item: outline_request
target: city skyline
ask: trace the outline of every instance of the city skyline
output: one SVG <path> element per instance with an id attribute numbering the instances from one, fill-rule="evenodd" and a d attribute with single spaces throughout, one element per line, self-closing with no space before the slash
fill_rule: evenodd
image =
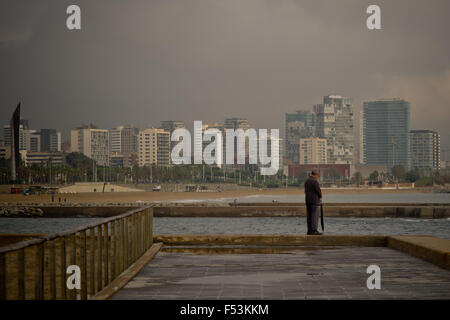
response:
<path id="1" fill-rule="evenodd" d="M 383 10 L 383 30 L 372 32 L 365 28 L 365 11 L 367 3 L 347 0 L 345 6 L 335 2 L 283 0 L 273 4 L 253 0 L 224 3 L 217 1 L 204 2 L 197 0 L 192 4 L 140 2 L 131 7 L 121 3 L 79 1 L 84 22 L 82 31 L 71 33 L 65 27 L 67 0 L 54 5 L 44 1 L 32 4 L 19 1 L 1 3 L 0 53 L 4 58 L 0 64 L 0 78 L 5 90 L 0 97 L 0 118 L 7 119 L 18 99 L 23 102 L 23 118 L 32 120 L 34 127 L 62 130 L 64 140 L 68 139 L 69 129 L 89 121 L 105 128 L 113 128 L 126 122 L 141 127 L 157 126 L 163 119 L 183 119 L 189 124 L 198 119 L 208 122 L 237 115 L 251 120 L 255 127 L 283 129 L 284 113 L 310 109 L 324 93 L 353 97 L 356 120 L 364 102 L 375 99 L 399 97 L 411 102 L 411 128 L 440 131 L 443 151 L 450 148 L 450 129 L 446 124 L 450 116 L 450 65 L 446 32 L 450 25 L 445 13 L 450 6 L 449 1 L 436 1 L 431 4 L 418 1 L 378 1 Z"/>
<path id="2" fill-rule="evenodd" d="M 339 156 L 329 157 L 327 163 L 360 163 L 375 164 L 384 163 L 391 167 L 395 162 L 390 154 L 386 161 L 372 160 L 366 157 L 363 147 L 365 143 L 362 121 L 366 122 L 364 128 L 371 130 L 366 125 L 370 123 L 381 134 L 391 138 L 381 139 L 381 147 L 387 149 L 382 154 L 388 154 L 393 144 L 392 138 L 399 139 L 405 139 L 415 132 L 434 132 L 439 135 L 439 146 L 440 144 L 440 133 L 429 129 L 420 129 L 410 128 L 410 103 L 403 99 L 380 99 L 364 102 L 365 107 L 372 104 L 372 122 L 368 122 L 367 117 L 362 111 L 358 119 L 353 118 L 353 106 L 351 97 L 344 97 L 337 95 L 328 95 L 323 97 L 324 103 L 314 105 L 312 111 L 305 111 L 299 110 L 294 113 L 285 113 L 284 133 L 287 138 L 280 138 L 287 144 L 282 146 L 287 152 L 282 155 L 294 163 L 299 163 L 299 138 L 327 138 L 328 154 L 334 147 L 339 152 Z M 82 129 L 102 130 L 108 133 L 108 152 L 112 154 L 129 154 L 136 144 L 139 133 L 146 130 L 162 129 L 170 134 L 177 128 L 189 128 L 184 121 L 176 120 L 160 120 L 160 126 L 150 126 L 141 128 L 127 124 L 122 124 L 113 128 L 102 128 L 92 123 L 70 128 L 71 138 L 67 140 L 61 141 L 61 133 L 53 129 L 31 129 L 30 119 L 20 119 L 20 150 L 26 150 L 30 152 L 39 152 L 43 151 L 56 152 L 62 151 L 62 145 L 66 143 L 73 145 L 73 132 Z M 215 122 L 203 125 L 203 130 L 208 127 L 217 127 L 221 131 L 228 129 L 249 128 L 250 120 L 240 117 L 225 118 L 220 122 Z M 407 103 L 407 116 L 398 116 L 390 110 L 398 102 Z M 0 142 L 4 145 L 9 145 L 10 124 L 3 124 L 3 138 Z M 399 136 L 397 131 L 390 131 L 391 125 L 402 126 L 401 121 L 405 121 L 405 130 Z M 50 141 L 49 134 L 55 135 L 52 141 L 53 149 L 48 149 Z M 354 127 L 359 121 L 360 131 L 358 135 Z M 287 151 L 294 145 L 294 151 Z M 409 153 L 409 147 L 404 156 Z M 405 161 L 405 167 L 410 167 Z M 46 144 L 46 148 L 41 147 Z M 442 160 L 446 160 L 444 155 Z"/>

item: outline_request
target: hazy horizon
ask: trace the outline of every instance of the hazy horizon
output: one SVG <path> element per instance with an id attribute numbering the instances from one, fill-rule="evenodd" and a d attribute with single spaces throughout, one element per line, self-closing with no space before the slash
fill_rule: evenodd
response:
<path id="1" fill-rule="evenodd" d="M 355 125 L 357 131 L 359 111 L 363 101 L 385 98 L 402 98 L 411 102 L 411 129 L 430 129 L 440 132 L 442 150 L 450 149 L 450 44 L 448 40 L 450 2 L 445 0 L 420 1 L 416 0 L 376 1 L 382 11 L 382 30 L 371 31 L 366 28 L 366 9 L 373 1 L 343 0 L 339 1 L 251 0 L 156 0 L 148 1 L 80 0 L 75 3 L 81 7 L 82 31 L 69 31 L 66 27 L 66 9 L 73 1 L 43 1 L 3 0 L 0 6 L 0 76 L 2 87 L 0 98 L 2 126 L 8 122 L 18 101 L 23 101 L 22 118 L 29 120 L 32 128 L 57 128 L 66 139 L 71 128 L 91 123 L 108 129 L 122 124 L 132 124 L 140 127 L 159 126 L 161 120 L 184 120 L 189 127 L 195 119 L 205 122 L 222 121 L 228 117 L 244 117 L 256 128 L 278 128 L 283 136 L 285 112 L 310 109 L 326 95 L 335 94 L 352 97 L 355 105 Z"/>

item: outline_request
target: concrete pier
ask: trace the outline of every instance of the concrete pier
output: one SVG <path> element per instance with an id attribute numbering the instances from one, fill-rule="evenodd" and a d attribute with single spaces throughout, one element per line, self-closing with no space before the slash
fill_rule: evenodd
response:
<path id="1" fill-rule="evenodd" d="M 164 244 L 160 252 L 133 278 L 123 288 L 112 295 L 110 299 L 224 299 L 228 300 L 265 299 L 450 299 L 450 240 L 426 236 L 310 236 L 204 235 L 155 235 L 154 240 Z M 371 265 L 378 265 L 381 271 L 381 289 L 370 290 L 367 286 L 367 268 Z"/>
<path id="2" fill-rule="evenodd" d="M 221 204 L 202 203 L 188 204 L 178 203 L 180 204 L 155 204 L 154 209 L 154 217 L 285 217 L 306 216 L 306 204 L 278 203 L 240 204 L 236 206 Z M 394 218 L 399 217 L 436 219 L 450 217 L 450 204 L 406 204 L 372 203 L 351 204 L 347 203 L 332 203 L 323 205 L 326 217 L 359 217 L 363 218 L 390 217 Z M 111 217 L 143 206 L 136 204 L 116 204 L 82 205 L 58 204 L 50 205 L 30 204 L 28 205 L 0 205 L 0 218 L 5 209 L 9 212 L 8 217 L 23 217 L 26 208 L 40 209 L 43 213 L 41 217 L 75 217 L 79 216 L 92 217 Z"/>
<path id="3" fill-rule="evenodd" d="M 450 299 L 450 272 L 425 261 L 386 247 L 287 248 L 273 253 L 244 253 L 217 250 L 216 254 L 202 254 L 188 248 L 183 248 L 184 252 L 171 252 L 172 247 L 168 247 L 157 255 L 152 262 L 146 265 L 138 275 L 112 297 L 114 299 L 233 299 L 241 300 L 250 299 L 427 299 Z M 381 290 L 369 290 L 365 284 L 369 275 L 366 272 L 368 266 L 376 264 L 381 267 Z"/>
<path id="4" fill-rule="evenodd" d="M 297 216 L 303 214 L 304 206 L 175 206 L 141 207 L 116 216 L 130 206 L 42 206 L 43 217 L 84 216 L 110 217 L 86 226 L 52 235 L 7 235 L 0 250 L 0 283 L 0 299 L 77 299 L 157 299 L 426 299 L 450 299 L 450 240 L 428 236 L 349 235 L 325 235 L 321 236 L 291 235 L 196 234 L 153 235 L 152 216 L 238 217 L 243 216 Z M 448 214 L 448 205 L 401 206 L 397 205 L 346 205 L 336 204 L 327 206 L 327 216 L 352 217 L 377 217 L 381 216 L 426 218 L 442 218 Z M 79 264 L 82 271 L 82 290 L 68 292 L 65 287 L 66 265 Z M 369 290 L 366 285 L 367 269 L 371 264 L 381 267 L 382 290 Z"/>

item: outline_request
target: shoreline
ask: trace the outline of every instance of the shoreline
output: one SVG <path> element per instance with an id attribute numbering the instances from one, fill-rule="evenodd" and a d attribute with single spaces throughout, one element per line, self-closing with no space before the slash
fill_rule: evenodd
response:
<path id="1" fill-rule="evenodd" d="M 256 196 L 293 196 L 304 197 L 303 189 L 299 188 L 291 188 L 283 189 L 228 190 L 219 192 L 153 192 L 149 191 L 131 192 L 116 192 L 96 193 L 92 192 L 71 194 L 67 193 L 55 194 L 55 203 L 59 203 L 59 197 L 62 204 L 66 198 L 67 203 L 126 203 L 156 201 L 188 201 L 211 200 L 249 197 Z M 322 190 L 324 195 L 339 194 L 356 194 L 360 195 L 377 194 L 387 194 L 434 193 L 431 189 L 370 189 L 356 188 L 352 189 L 330 188 L 323 188 Z M 0 204 L 13 203 L 25 204 L 30 203 L 52 203 L 51 194 L 33 195 L 25 196 L 21 194 L 0 194 Z"/>

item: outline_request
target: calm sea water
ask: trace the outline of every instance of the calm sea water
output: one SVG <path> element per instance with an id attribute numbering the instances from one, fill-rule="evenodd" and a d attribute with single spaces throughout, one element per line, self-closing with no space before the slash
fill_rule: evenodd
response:
<path id="1" fill-rule="evenodd" d="M 193 217 L 178 218 L 168 217 L 156 217 L 154 221 L 154 234 L 302 234 L 306 233 L 306 219 L 302 217 L 262 217 L 240 218 L 213 218 L 207 217 L 203 218 Z M 426 234 L 450 239 L 450 219 L 376 218 L 330 218 L 325 218 L 325 233 L 330 234 Z M 0 218 L 0 233 L 53 233 L 72 229 L 79 226 L 83 226 L 103 219 L 93 218 Z"/>
<path id="2" fill-rule="evenodd" d="M 375 194 L 360 194 L 356 193 L 336 194 L 324 194 L 323 203 L 330 203 L 450 203 L 450 193 L 417 193 L 397 193 Z M 219 202 L 232 202 L 235 198 L 239 202 L 244 203 L 263 202 L 271 202 L 275 200 L 279 202 L 304 202 L 304 196 L 300 190 L 298 196 L 288 195 L 285 196 L 281 195 L 272 196 L 268 195 L 263 196 L 259 195 L 233 198 L 225 198 L 206 200 L 197 200 L 181 201 L 184 202 L 210 202 L 214 203 Z M 180 201 L 172 201 L 175 202 L 182 202 Z"/>
<path id="3" fill-rule="evenodd" d="M 203 218 L 191 217 L 180 218 L 166 217 L 156 217 L 154 221 L 154 234 L 302 234 L 306 233 L 306 219 L 302 217 L 262 217 L 240 218 L 213 218 L 207 217 Z M 450 219 L 376 218 L 325 218 L 325 234 L 378 234 L 382 235 L 393 234 L 415 234 L 432 235 L 450 239 Z M 0 218 L 0 233 L 51 233 L 65 231 L 97 221 L 103 220 L 98 218 Z"/>
<path id="4" fill-rule="evenodd" d="M 281 234 L 306 234 L 306 217 L 267 217 L 235 218 L 204 218 L 188 217 L 182 218 L 164 217 L 154 218 L 154 234 Z M 364 235 L 397 235 L 401 234 L 432 235 L 445 238 L 450 239 L 450 219 L 421 219 L 387 218 L 325 218 L 325 233 L 330 235 L 343 234 L 350 235 L 355 234 Z"/>
<path id="5" fill-rule="evenodd" d="M 30 233 L 34 234 L 39 233 L 52 234 L 50 233 L 60 232 L 87 225 L 94 222 L 103 220 L 105 218 L 0 218 L 0 233 L 22 233 L 20 234 Z"/>
<path id="6" fill-rule="evenodd" d="M 161 234 L 187 233 L 192 234 L 209 234 L 213 233 L 222 234 L 306 234 L 306 222 L 304 217 L 256 217 L 254 218 L 154 218 L 154 233 Z M 426 219 L 380 218 L 326 218 L 326 234 L 428 234 L 450 239 L 450 219 L 442 219 L 430 220 Z M 97 221 L 103 218 L 0 218 L 0 233 L 51 233 L 65 231 Z M 347 202 L 358 203 L 364 202 L 383 203 L 450 203 L 450 194 L 426 193 L 404 193 L 394 194 L 330 194 L 324 196 L 324 203 L 343 203 Z M 250 196 L 237 198 L 237 202 L 271 202 L 275 200 L 281 202 L 304 202 L 304 197 L 300 192 L 298 196 Z M 232 202 L 233 198 L 212 199 L 208 202 Z"/>

